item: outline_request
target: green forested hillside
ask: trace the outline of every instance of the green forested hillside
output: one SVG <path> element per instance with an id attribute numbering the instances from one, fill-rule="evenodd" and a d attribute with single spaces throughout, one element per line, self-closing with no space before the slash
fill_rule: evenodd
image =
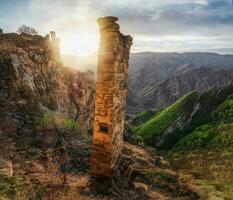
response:
<path id="1" fill-rule="evenodd" d="M 194 103 L 197 96 L 197 92 L 193 92 L 183 97 L 179 100 L 173 104 L 162 111 L 157 115 L 148 121 L 147 121 L 143 124 L 140 125 L 135 128 L 135 133 L 138 135 L 142 136 L 145 140 L 149 142 L 151 139 L 162 134 L 174 121 L 185 113 L 184 107 L 192 106 Z"/>
<path id="2" fill-rule="evenodd" d="M 209 148 L 216 148 L 220 149 L 224 148 L 233 147 L 233 96 L 231 95 L 222 103 L 214 109 L 214 111 L 209 115 L 213 116 L 213 121 L 212 121 L 208 124 L 203 125 L 198 127 L 197 128 L 182 139 L 176 144 L 173 151 L 183 151 L 198 150 L 204 148 L 204 149 Z"/>
<path id="3" fill-rule="evenodd" d="M 180 99 L 170 106 L 160 112 L 160 113 L 144 123 L 139 125 L 134 128 L 134 134 L 140 136 L 149 144 L 159 148 L 170 149 L 174 146 L 179 149 L 185 144 L 190 146 L 183 148 L 191 148 L 192 145 L 196 148 L 203 146 L 217 135 L 216 130 L 232 122 L 233 116 L 233 86 L 232 84 L 220 89 L 215 88 L 199 94 L 196 92 L 192 92 Z M 192 144 L 186 142 L 192 139 Z"/>

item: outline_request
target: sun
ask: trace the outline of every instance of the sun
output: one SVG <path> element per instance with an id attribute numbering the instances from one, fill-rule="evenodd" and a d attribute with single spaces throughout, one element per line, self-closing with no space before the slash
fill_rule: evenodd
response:
<path id="1" fill-rule="evenodd" d="M 94 53 L 98 50 L 99 37 L 98 33 L 89 31 L 78 31 L 78 32 L 70 34 L 67 34 L 61 37 L 61 44 L 60 42 L 61 48 L 61 53 L 63 54 L 70 55 L 87 56 Z"/>

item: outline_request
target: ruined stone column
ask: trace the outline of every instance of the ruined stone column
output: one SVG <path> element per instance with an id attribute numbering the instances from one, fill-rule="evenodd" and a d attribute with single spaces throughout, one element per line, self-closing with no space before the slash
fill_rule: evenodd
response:
<path id="1" fill-rule="evenodd" d="M 97 20 L 100 27 L 100 34 L 101 38 L 98 57 L 97 79 L 96 88 L 95 112 L 92 155 L 91 172 L 93 177 L 111 177 L 113 169 L 117 166 L 117 162 L 122 149 L 123 141 L 123 135 L 125 116 L 125 109 L 127 89 L 126 87 L 127 79 L 129 54 L 132 43 L 132 39 L 130 36 L 126 36 L 120 33 L 119 26 L 115 21 L 119 20 L 115 17 L 104 17 Z"/>
<path id="2" fill-rule="evenodd" d="M 60 39 L 56 37 L 56 33 L 55 31 L 51 31 L 50 34 L 50 46 L 52 50 L 53 54 L 53 57 L 58 60 L 60 60 Z"/>

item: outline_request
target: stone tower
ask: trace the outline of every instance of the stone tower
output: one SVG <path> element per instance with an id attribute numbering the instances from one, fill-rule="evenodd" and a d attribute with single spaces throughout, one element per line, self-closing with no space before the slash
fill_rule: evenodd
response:
<path id="1" fill-rule="evenodd" d="M 98 61 L 97 78 L 96 89 L 95 110 L 94 127 L 92 151 L 92 158 L 91 169 L 92 177 L 111 177 L 113 169 L 117 166 L 117 162 L 122 149 L 123 141 L 123 133 L 125 118 L 125 109 L 127 89 L 126 87 L 127 83 L 128 64 L 130 49 L 132 43 L 132 39 L 130 36 L 126 36 L 120 33 L 119 26 L 115 21 L 119 20 L 115 17 L 104 17 L 97 20 L 98 24 L 100 27 L 100 44 L 98 56 Z"/>

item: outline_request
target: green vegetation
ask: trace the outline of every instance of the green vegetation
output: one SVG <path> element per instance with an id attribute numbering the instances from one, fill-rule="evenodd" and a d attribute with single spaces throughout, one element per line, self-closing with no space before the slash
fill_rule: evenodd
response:
<path id="1" fill-rule="evenodd" d="M 83 130 L 82 130 L 80 125 L 78 121 L 76 121 L 73 119 L 64 119 L 62 126 L 62 129 L 66 131 L 75 133 L 79 134 L 83 134 L 82 133 Z"/>
<path id="2" fill-rule="evenodd" d="M 233 123 L 229 123 L 231 124 L 227 124 L 219 125 L 216 129 L 217 135 L 209 143 L 212 148 L 216 148 L 220 149 L 225 148 L 229 148 L 233 147 Z"/>
<path id="3" fill-rule="evenodd" d="M 148 142 L 153 138 L 163 133 L 177 118 L 183 114 L 183 107 L 188 108 L 193 105 L 195 101 L 197 96 L 198 96 L 196 92 L 192 92 L 187 95 L 186 95 L 167 108 L 162 111 L 157 115 L 153 118 L 145 123 L 135 128 L 135 130 L 134 130 L 136 134 L 142 136 L 144 140 L 148 141 Z"/>
<path id="4" fill-rule="evenodd" d="M 196 115 L 193 115 L 189 124 L 185 131 L 187 133 L 189 133 L 196 129 L 197 127 L 214 122 L 215 121 L 216 121 L 216 117 L 213 112 L 220 104 L 229 104 L 223 101 L 227 101 L 232 98 L 233 89 L 233 85 L 231 85 L 226 87 L 219 90 L 215 88 L 214 88 L 203 93 L 202 93 L 198 99 L 198 102 L 199 108 L 195 114 Z M 225 109 L 229 109 L 228 108 L 224 106 Z M 218 119 L 217 119 L 218 122 L 220 120 Z"/>
<path id="5" fill-rule="evenodd" d="M 55 119 L 53 114 L 49 112 L 45 112 L 41 117 L 37 117 L 35 120 L 35 123 L 39 125 L 40 127 L 47 128 L 53 128 L 53 127 L 55 123 Z"/>
<path id="6" fill-rule="evenodd" d="M 177 151 L 197 150 L 201 149 L 202 148 L 206 148 L 208 144 L 217 134 L 214 127 L 213 129 L 211 125 L 205 125 L 200 127 L 199 127 L 182 139 L 175 145 L 174 150 Z"/>
<path id="7" fill-rule="evenodd" d="M 194 92 L 183 97 L 147 121 L 137 125 L 134 129 L 135 135 L 141 136 L 147 144 L 156 146 L 158 150 L 164 150 L 159 152 L 165 156 L 174 167 L 182 171 L 189 176 L 194 177 L 195 184 L 202 199 L 232 199 L 233 193 L 232 173 L 233 169 L 231 164 L 233 160 L 233 85 L 228 85 L 220 89 L 214 88 L 199 94 Z M 146 174 L 146 180 L 152 185 L 161 190 L 169 190 L 168 182 L 174 185 L 173 191 L 178 191 L 174 194 L 179 194 L 179 186 L 176 181 L 172 183 L 176 178 L 158 173 Z M 148 114 L 146 111 L 136 116 L 140 119 L 146 118 Z M 170 132 L 168 135 L 168 129 Z"/>
<path id="8" fill-rule="evenodd" d="M 214 115 L 216 119 L 217 120 L 225 122 L 229 122 L 232 121 L 233 117 L 233 99 L 226 98 L 228 99 L 226 100 L 221 104 L 214 110 Z"/>
<path id="9" fill-rule="evenodd" d="M 130 118 L 129 120 L 130 124 L 134 125 L 132 126 L 137 126 L 144 123 L 149 120 L 155 116 L 159 114 L 160 110 L 147 110 L 145 111 L 144 111 L 140 113 L 135 116 Z"/>
<path id="10" fill-rule="evenodd" d="M 7 197 L 11 199 L 13 199 L 13 198 L 16 194 L 16 183 L 15 179 L 11 178 L 0 177 L 0 200 L 2 196 L 3 197 Z"/>
<path id="11" fill-rule="evenodd" d="M 193 131 L 179 141 L 175 146 L 173 150 L 174 151 L 186 151 L 199 150 L 203 148 L 205 149 L 208 148 L 224 148 L 233 147 L 233 123 L 232 125 L 233 119 L 233 103 L 232 96 L 229 96 L 226 100 L 215 108 L 213 112 L 209 114 L 209 117 L 213 117 L 213 120 L 211 124 L 206 124 L 198 127 Z"/>
<path id="12" fill-rule="evenodd" d="M 199 94 L 195 92 L 191 92 L 190 94 L 186 95 L 165 109 L 154 114 L 152 111 L 145 111 L 130 119 L 129 121 L 134 128 L 135 135 L 142 137 L 145 142 L 158 148 L 168 150 L 175 146 L 184 150 L 197 150 L 207 145 L 215 136 L 219 132 L 215 130 L 220 127 L 220 125 L 228 124 L 233 122 L 233 85 L 229 85 L 221 89 L 214 88 Z M 170 134 L 165 134 L 169 127 Z M 208 128 L 205 130 L 201 130 L 206 127 Z"/>
<path id="13" fill-rule="evenodd" d="M 83 132 L 82 128 L 79 122 L 73 119 L 67 118 L 62 115 L 49 112 L 45 112 L 41 117 L 37 117 L 35 121 L 36 124 L 39 128 L 44 129 L 50 129 L 57 128 L 62 131 L 61 132 L 65 133 L 69 132 L 70 133 L 78 134 L 82 134 Z"/>
<path id="14" fill-rule="evenodd" d="M 199 179 L 195 181 L 198 189 L 198 193 L 200 194 L 201 199 L 206 200 L 206 199 L 227 200 L 231 200 L 233 195 L 233 191 L 232 187 L 233 183 L 231 180 L 225 181 L 220 181 L 214 180 L 216 181 L 210 180 Z"/>
<path id="15" fill-rule="evenodd" d="M 218 148 L 219 149 L 233 148 L 233 123 L 225 124 L 223 124 L 219 123 L 221 124 L 209 125 L 204 125 L 200 127 L 199 127 L 179 141 L 174 147 L 172 150 L 173 153 L 184 152 L 188 153 L 188 152 L 209 150 Z"/>

